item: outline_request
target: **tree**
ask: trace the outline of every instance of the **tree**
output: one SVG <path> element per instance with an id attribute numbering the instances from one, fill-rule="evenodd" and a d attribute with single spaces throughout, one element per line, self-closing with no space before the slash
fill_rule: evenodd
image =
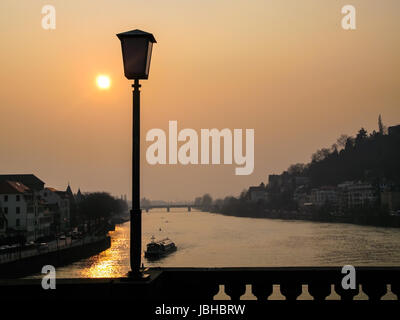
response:
<path id="1" fill-rule="evenodd" d="M 383 134 L 383 125 L 381 115 L 380 113 L 378 119 L 378 124 L 379 132 L 382 136 Z"/>
<path id="2" fill-rule="evenodd" d="M 367 131 L 363 128 L 361 128 L 356 136 L 355 141 L 355 145 L 358 146 L 359 146 L 367 139 L 368 135 Z"/>
<path id="3" fill-rule="evenodd" d="M 214 207 L 218 210 L 220 210 L 222 208 L 224 204 L 224 200 L 222 199 L 216 199 L 214 202 Z"/>
<path id="4" fill-rule="evenodd" d="M 359 139 L 363 140 L 367 138 L 367 131 L 363 128 L 361 128 L 358 133 L 356 137 L 356 139 Z"/>
<path id="5" fill-rule="evenodd" d="M 113 197 L 109 193 L 103 192 L 96 192 L 92 193 L 86 193 L 84 199 L 80 203 L 79 209 L 81 215 L 85 217 L 88 220 L 95 221 L 97 222 L 103 218 L 104 219 L 111 217 L 112 214 L 119 213 L 120 210 L 127 210 L 127 204 L 126 206 Z"/>
<path id="6" fill-rule="evenodd" d="M 329 157 L 330 153 L 330 150 L 327 148 L 323 148 L 321 149 L 316 151 L 312 156 L 312 162 L 318 162 L 323 160 Z"/>
<path id="7" fill-rule="evenodd" d="M 194 206 L 197 207 L 201 207 L 202 203 L 202 197 L 196 197 L 194 201 Z"/>
<path id="8" fill-rule="evenodd" d="M 300 176 L 302 175 L 305 168 L 305 164 L 301 163 L 296 163 L 298 164 L 292 164 L 287 170 L 290 175 L 296 176 Z"/>
<path id="9" fill-rule="evenodd" d="M 346 141 L 345 148 L 346 151 L 349 151 L 353 149 L 354 145 L 354 138 L 352 137 L 348 137 Z"/>
<path id="10" fill-rule="evenodd" d="M 379 134 L 382 135 L 386 134 L 387 132 L 387 128 L 383 123 L 382 119 L 381 114 L 379 114 L 378 121 Z"/>
<path id="11" fill-rule="evenodd" d="M 209 209 L 211 206 L 213 201 L 211 196 L 209 194 L 205 194 L 204 196 L 203 194 L 202 201 L 202 208 L 205 209 Z"/>
<path id="12" fill-rule="evenodd" d="M 114 199 L 113 207 L 113 211 L 111 211 L 115 214 L 120 214 L 124 213 L 128 211 L 128 206 L 127 202 L 121 199 Z"/>
<path id="13" fill-rule="evenodd" d="M 337 140 L 337 146 L 343 148 L 341 149 L 345 148 L 347 141 L 350 137 L 348 135 L 344 134 L 342 134 Z"/>

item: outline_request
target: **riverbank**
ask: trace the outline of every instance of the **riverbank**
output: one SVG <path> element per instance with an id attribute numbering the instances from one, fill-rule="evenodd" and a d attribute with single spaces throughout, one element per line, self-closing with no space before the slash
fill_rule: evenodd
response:
<path id="1" fill-rule="evenodd" d="M 66 246 L 61 246 L 54 249 L 49 249 L 44 252 L 37 252 L 30 255 L 21 255 L 20 253 L 13 256 L 3 257 L 2 262 L 0 265 L 0 273 L 2 278 L 18 278 L 41 272 L 42 267 L 45 265 L 50 265 L 57 267 L 69 264 L 73 262 L 99 253 L 107 249 L 111 246 L 111 238 L 108 236 L 91 236 Z"/>
<path id="2" fill-rule="evenodd" d="M 286 210 L 273 210 L 259 209 L 257 210 L 244 210 L 239 212 L 231 211 L 227 212 L 220 210 L 212 210 L 211 212 L 228 216 L 241 217 L 268 219 L 296 220 L 335 223 L 345 223 L 370 226 L 383 227 L 400 228 L 400 216 L 394 215 L 359 215 L 355 214 L 347 215 L 322 214 L 318 212 L 301 212 L 293 210 L 292 211 Z"/>

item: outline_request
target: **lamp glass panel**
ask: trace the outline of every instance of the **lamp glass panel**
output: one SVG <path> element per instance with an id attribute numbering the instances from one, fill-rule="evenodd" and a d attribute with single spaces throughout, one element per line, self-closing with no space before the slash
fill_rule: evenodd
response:
<path id="1" fill-rule="evenodd" d="M 151 62 L 152 48 L 153 44 L 150 40 L 148 43 L 147 57 L 146 66 L 146 75 L 147 77 L 149 73 L 150 63 Z"/>
<path id="2" fill-rule="evenodd" d="M 129 79 L 145 76 L 147 58 L 146 56 L 147 50 L 148 40 L 144 38 L 127 38 L 122 41 L 122 44 L 125 76 Z"/>

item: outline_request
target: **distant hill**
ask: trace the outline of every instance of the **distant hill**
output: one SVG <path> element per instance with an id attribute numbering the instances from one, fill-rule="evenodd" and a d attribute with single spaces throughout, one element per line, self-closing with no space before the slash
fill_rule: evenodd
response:
<path id="1" fill-rule="evenodd" d="M 367 180 L 374 183 L 391 182 L 400 182 L 400 135 L 399 130 L 389 130 L 389 134 L 384 134 L 383 130 L 369 134 L 365 129 L 361 128 L 355 137 L 345 136 L 341 136 L 336 144 L 329 148 L 322 149 L 313 154 L 311 163 L 304 165 L 299 164 L 291 166 L 288 170 L 289 174 L 308 176 L 311 181 L 311 186 L 316 187 L 324 185 L 336 185 L 344 181 L 357 180 Z"/>

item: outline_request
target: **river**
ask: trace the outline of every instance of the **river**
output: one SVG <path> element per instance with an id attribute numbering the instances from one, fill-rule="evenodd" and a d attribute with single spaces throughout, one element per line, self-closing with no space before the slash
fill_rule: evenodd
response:
<path id="1" fill-rule="evenodd" d="M 144 266 L 185 267 L 224 267 L 229 266 L 240 267 L 291 266 L 342 266 L 348 264 L 359 266 L 389 266 L 400 265 L 400 229 L 336 223 L 322 223 L 318 222 L 234 217 L 216 214 L 175 209 L 169 213 L 165 211 L 151 211 L 143 214 L 143 250 L 153 234 L 158 239 L 168 237 L 176 243 L 178 250 L 170 255 L 156 262 L 149 262 L 143 257 Z M 129 222 L 121 225 L 117 225 L 115 231 L 111 232 L 112 243 L 109 249 L 94 256 L 57 269 L 57 277 L 62 278 L 85 277 L 123 277 L 129 270 Z"/>

